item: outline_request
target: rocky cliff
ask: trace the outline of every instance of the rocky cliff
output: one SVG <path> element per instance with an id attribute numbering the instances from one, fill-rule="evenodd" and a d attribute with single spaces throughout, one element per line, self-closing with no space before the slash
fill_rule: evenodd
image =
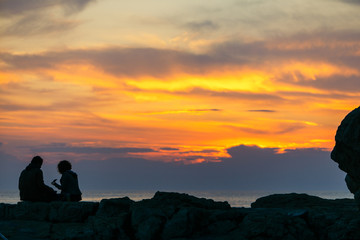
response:
<path id="1" fill-rule="evenodd" d="M 340 169 L 347 173 L 345 181 L 350 192 L 354 194 L 354 197 L 360 210 L 360 106 L 346 115 L 339 126 L 336 133 L 335 140 L 336 143 L 331 153 L 331 158 L 336 162 L 337 162 Z"/>
<path id="2" fill-rule="evenodd" d="M 105 199 L 100 202 L 63 202 L 41 203 L 20 202 L 16 204 L 0 204 L 0 232 L 9 239 L 26 239 L 30 240 L 53 239 L 100 239 L 121 239 L 128 240 L 137 239 L 141 240 L 194 239 L 202 240 L 229 239 L 304 239 L 308 240 L 315 239 L 360 239 L 360 215 L 353 199 L 329 200 L 303 194 L 287 194 L 273 195 L 261 198 L 252 204 L 252 208 L 231 208 L 227 202 L 216 202 L 212 200 L 198 198 L 185 194 L 175 193 L 157 192 L 153 198 L 135 202 L 128 198 Z"/>

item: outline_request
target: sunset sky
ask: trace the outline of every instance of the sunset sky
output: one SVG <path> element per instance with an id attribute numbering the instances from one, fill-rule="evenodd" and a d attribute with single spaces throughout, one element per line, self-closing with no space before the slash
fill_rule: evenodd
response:
<path id="1" fill-rule="evenodd" d="M 229 160 L 244 164 L 235 149 L 268 152 L 272 159 L 283 158 L 299 152 L 309 159 L 320 153 L 336 172 L 340 172 L 328 155 L 334 145 L 334 137 L 338 126 L 347 113 L 359 105 L 360 89 L 360 2 L 355 0 L 276 0 L 272 1 L 260 0 L 137 0 L 129 1 L 107 0 L 0 0 L 0 147 L 2 162 L 0 173 L 10 170 L 9 162 L 29 162 L 34 155 L 41 155 L 49 165 L 64 159 L 80 164 L 88 160 L 106 162 L 110 170 L 112 161 L 117 161 L 121 168 L 121 161 L 137 160 L 147 164 L 174 164 L 186 174 L 186 167 L 196 167 L 196 173 L 201 175 L 202 169 L 208 169 L 210 164 L 220 164 Z M 257 159 L 254 154 L 247 159 L 246 166 L 251 168 Z M 307 174 L 305 167 L 298 176 Z M 22 169 L 10 169 L 17 173 Z"/>

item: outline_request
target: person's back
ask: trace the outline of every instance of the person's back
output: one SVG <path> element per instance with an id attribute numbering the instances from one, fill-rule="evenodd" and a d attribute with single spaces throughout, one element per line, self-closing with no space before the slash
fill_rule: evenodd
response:
<path id="1" fill-rule="evenodd" d="M 42 161 L 42 157 L 36 156 L 28 166 L 22 171 L 20 175 L 19 180 L 20 200 L 27 201 L 50 201 L 56 199 L 56 193 L 53 189 L 48 186 L 44 184 L 43 177 L 43 173 L 41 169 Z"/>
<path id="2" fill-rule="evenodd" d="M 62 193 L 67 194 L 71 195 L 70 196 L 71 201 L 77 201 L 81 200 L 81 194 L 82 194 L 79 188 L 78 179 L 77 174 L 74 172 L 70 170 L 68 170 L 63 173 L 61 178 L 60 180 L 62 188 Z"/>
<path id="3" fill-rule="evenodd" d="M 42 172 L 40 168 L 35 167 L 30 165 L 24 170 L 23 170 L 20 176 L 19 182 L 20 198 L 21 200 L 30 201 L 37 201 L 41 200 L 41 188 L 39 182 L 42 178 Z"/>

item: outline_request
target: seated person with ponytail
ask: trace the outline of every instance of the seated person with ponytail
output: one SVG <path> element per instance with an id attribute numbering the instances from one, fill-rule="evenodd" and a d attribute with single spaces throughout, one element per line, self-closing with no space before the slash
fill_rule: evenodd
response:
<path id="1" fill-rule="evenodd" d="M 56 183 L 56 179 L 50 184 L 54 185 L 57 188 L 61 190 L 60 199 L 64 201 L 79 201 L 82 199 L 81 196 L 82 194 L 79 188 L 78 181 L 78 177 L 76 173 L 72 171 L 72 167 L 70 162 L 66 160 L 63 160 L 59 162 L 58 166 L 58 170 L 61 175 L 62 173 L 62 176 L 60 180 L 60 184 Z"/>

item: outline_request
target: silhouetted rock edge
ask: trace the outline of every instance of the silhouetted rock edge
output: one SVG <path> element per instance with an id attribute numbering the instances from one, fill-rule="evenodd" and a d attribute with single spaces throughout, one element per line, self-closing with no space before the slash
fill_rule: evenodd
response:
<path id="1" fill-rule="evenodd" d="M 288 194 L 276 194 L 260 198 L 253 203 L 251 208 L 231 208 L 227 202 L 218 202 L 210 199 L 198 198 L 187 194 L 166 192 L 157 192 L 153 198 L 135 202 L 127 197 L 121 198 L 104 199 L 99 202 L 62 202 L 42 203 L 20 202 L 16 204 L 0 204 L 0 232 L 10 239 L 95 239 L 153 240 L 182 239 L 293 239 L 360 239 L 360 214 L 353 199 L 347 199 L 329 200 L 305 194 L 292 193 Z"/>
<path id="2" fill-rule="evenodd" d="M 341 122 L 337 130 L 335 137 L 335 145 L 331 153 L 331 159 L 338 163 L 338 167 L 342 170 L 347 173 L 345 179 L 346 184 L 350 192 L 354 194 L 355 200 L 360 210 L 360 107 L 359 107 L 349 112 Z"/>

